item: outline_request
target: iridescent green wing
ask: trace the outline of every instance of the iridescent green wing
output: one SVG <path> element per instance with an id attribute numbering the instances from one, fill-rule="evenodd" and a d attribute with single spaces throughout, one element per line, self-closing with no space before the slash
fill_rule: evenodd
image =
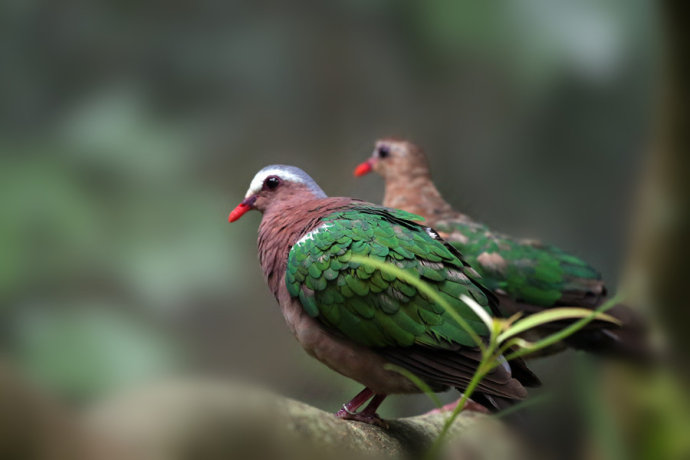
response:
<path id="1" fill-rule="evenodd" d="M 306 312 L 358 344 L 375 347 L 408 346 L 420 344 L 436 348 L 450 348 L 457 345 L 476 346 L 471 337 L 442 307 L 393 274 L 351 260 L 353 255 L 364 256 L 393 265 L 426 282 L 464 318 L 477 335 L 484 336 L 488 334 L 486 327 L 459 297 L 464 294 L 474 299 L 491 315 L 490 300 L 482 289 L 471 277 L 472 270 L 427 229 L 406 219 L 411 215 L 378 207 L 362 205 L 334 213 L 323 219 L 322 224 L 299 240 L 289 252 L 286 276 L 286 283 L 290 295 L 299 299 Z"/>
<path id="2" fill-rule="evenodd" d="M 580 259 L 554 246 L 544 245 L 533 241 L 516 239 L 490 231 L 486 226 L 474 223 L 452 221 L 437 223 L 436 229 L 448 235 L 446 239 L 464 255 L 465 259 L 481 274 L 484 285 L 497 292 L 504 292 L 512 298 L 530 304 L 548 307 L 564 303 L 573 304 L 592 300 L 592 289 L 600 284 L 601 276 L 596 270 Z"/>

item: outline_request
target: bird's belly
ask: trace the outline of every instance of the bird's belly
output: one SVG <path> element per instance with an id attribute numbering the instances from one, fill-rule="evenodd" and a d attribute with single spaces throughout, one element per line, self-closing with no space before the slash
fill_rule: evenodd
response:
<path id="1" fill-rule="evenodd" d="M 366 386 L 376 393 L 384 394 L 401 393 L 414 393 L 421 392 L 419 388 L 399 373 L 383 369 L 387 362 L 383 357 L 371 349 L 359 345 L 349 340 L 335 336 L 326 331 L 315 319 L 306 314 L 298 301 L 289 298 L 288 302 L 281 302 L 282 309 L 287 323 L 300 344 L 309 354 L 337 372 Z"/>

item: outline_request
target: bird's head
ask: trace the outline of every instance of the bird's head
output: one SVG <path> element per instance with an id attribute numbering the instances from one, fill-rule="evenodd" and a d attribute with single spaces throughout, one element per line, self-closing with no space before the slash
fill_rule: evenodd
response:
<path id="1" fill-rule="evenodd" d="M 297 167 L 284 165 L 271 165 L 263 168 L 253 178 L 243 201 L 229 214 L 228 221 L 233 222 L 239 219 L 247 212 L 253 209 L 264 212 L 271 207 L 290 200 L 310 198 L 325 198 L 326 194 L 322 190 L 310 176 Z"/>
<path id="2" fill-rule="evenodd" d="M 381 139 L 376 142 L 374 150 L 370 158 L 364 162 L 358 165 L 354 171 L 354 175 L 358 177 L 367 174 L 372 171 L 376 172 L 386 179 L 394 179 L 403 180 L 412 178 L 416 175 L 421 174 L 428 174 L 428 166 L 426 158 L 421 148 L 414 144 L 405 140 L 391 139 Z"/>

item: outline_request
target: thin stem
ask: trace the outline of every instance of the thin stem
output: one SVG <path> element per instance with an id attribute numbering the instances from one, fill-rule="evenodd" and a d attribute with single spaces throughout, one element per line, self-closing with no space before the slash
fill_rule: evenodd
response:
<path id="1" fill-rule="evenodd" d="M 439 434 L 432 444 L 425 458 L 428 460 L 434 460 L 438 457 L 438 453 L 444 438 L 455 420 L 464 407 L 469 398 L 486 374 L 491 371 L 496 364 L 492 365 L 490 358 L 497 359 L 493 354 L 496 345 L 494 342 L 495 335 L 485 353 L 482 354 L 482 358 L 475 373 L 466 388 L 460 400 L 450 415 L 446 420 Z"/>
<path id="2" fill-rule="evenodd" d="M 556 343 L 578 331 L 579 330 L 594 319 L 595 319 L 597 313 L 605 312 L 614 306 L 620 301 L 621 295 L 617 295 L 595 310 L 593 310 L 592 314 L 586 317 L 581 319 L 567 327 L 537 342 L 532 346 L 527 348 L 522 348 L 505 357 L 508 360 L 523 356 Z"/>

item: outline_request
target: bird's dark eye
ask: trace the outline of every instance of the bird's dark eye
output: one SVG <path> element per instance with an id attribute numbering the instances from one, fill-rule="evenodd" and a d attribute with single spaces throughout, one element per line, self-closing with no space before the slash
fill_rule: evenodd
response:
<path id="1" fill-rule="evenodd" d="M 277 176 L 270 176 L 265 179 L 264 183 L 264 187 L 269 189 L 270 190 L 274 190 L 277 188 L 281 181 L 279 177 Z"/>
<path id="2" fill-rule="evenodd" d="M 390 148 L 387 146 L 383 145 L 383 146 L 378 147 L 377 152 L 379 157 L 382 158 L 386 158 L 390 153 Z"/>

